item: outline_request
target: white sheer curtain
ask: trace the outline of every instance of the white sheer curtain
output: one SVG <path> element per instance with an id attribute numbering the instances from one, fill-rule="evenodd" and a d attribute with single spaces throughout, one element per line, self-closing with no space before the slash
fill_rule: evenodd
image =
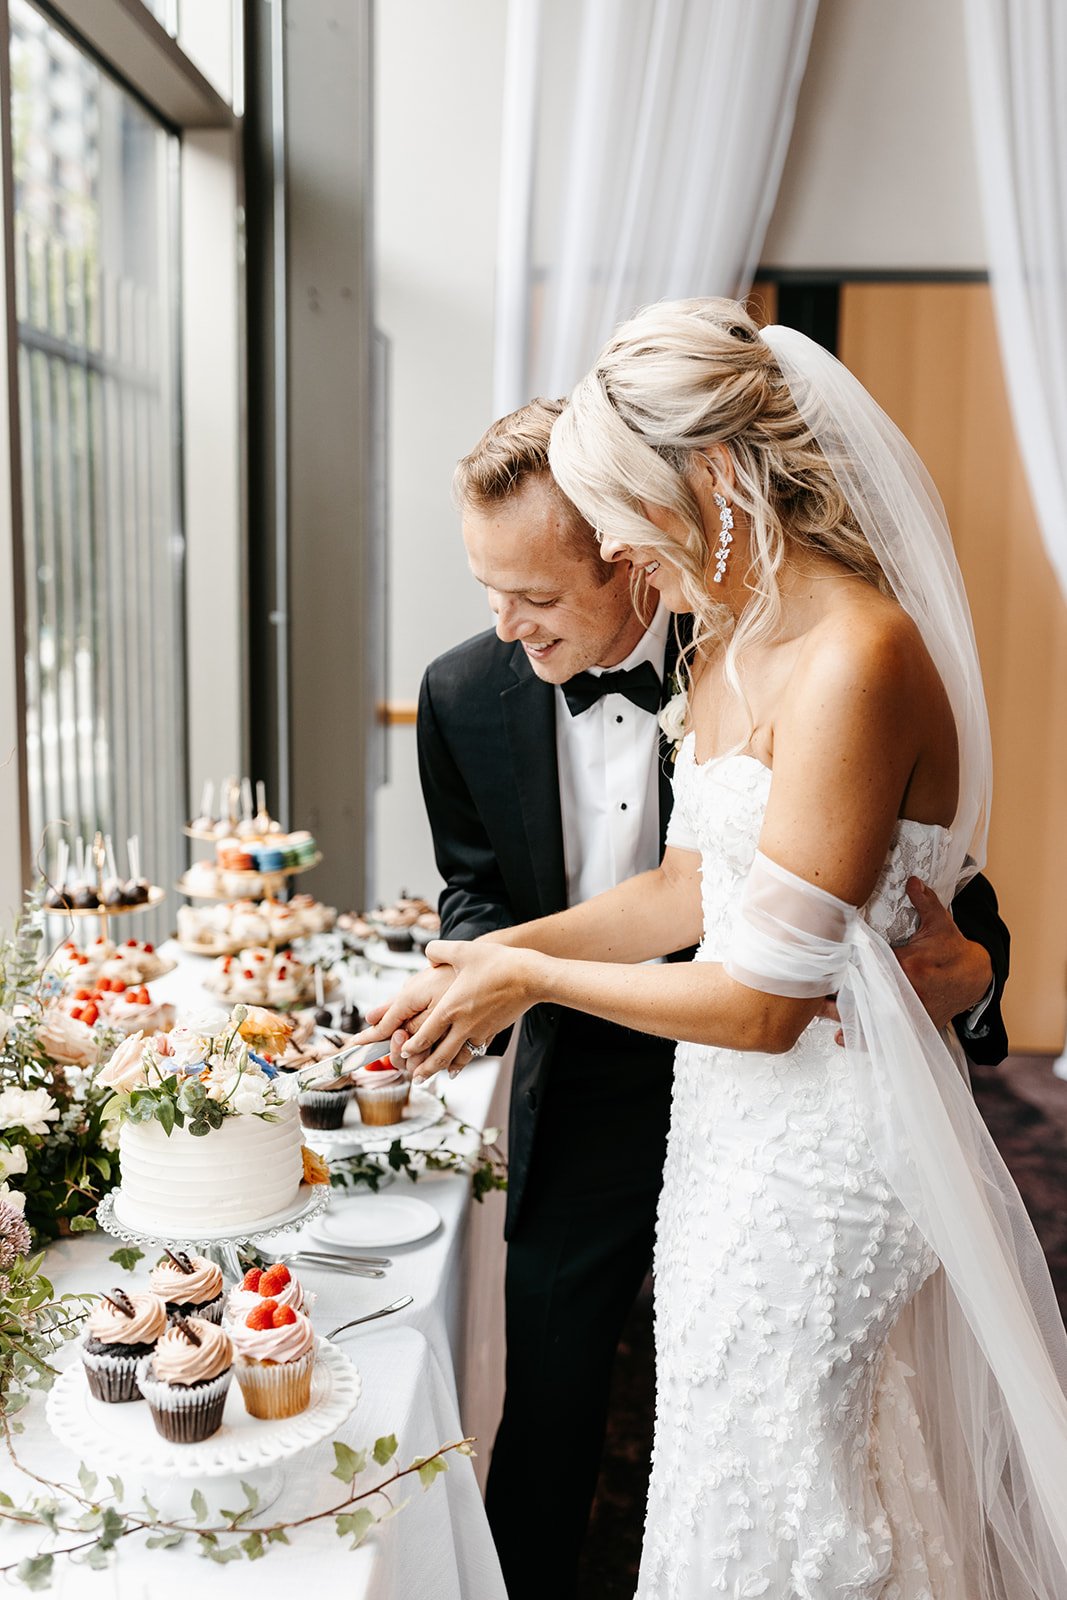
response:
<path id="1" fill-rule="evenodd" d="M 644 303 L 664 297 L 747 293 L 755 270 L 786 154 L 818 0 L 510 0 L 504 96 L 494 389 L 497 415 L 513 409 L 535 394 L 562 395 L 578 380 L 617 321 Z"/>
<path id="2" fill-rule="evenodd" d="M 969 65 L 978 164 L 995 306 L 1003 360 L 1018 438 L 1048 553 L 1067 597 L 1067 6 L 1063 0 L 966 0 Z"/>

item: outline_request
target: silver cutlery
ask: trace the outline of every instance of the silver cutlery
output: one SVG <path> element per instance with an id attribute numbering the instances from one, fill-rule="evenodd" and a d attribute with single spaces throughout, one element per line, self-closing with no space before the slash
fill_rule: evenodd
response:
<path id="1" fill-rule="evenodd" d="M 413 1296 L 407 1295 L 389 1305 L 351 1320 L 331 1330 L 327 1337 L 333 1339 L 343 1332 L 364 1323 L 379 1319 L 404 1309 L 413 1303 Z"/>
<path id="2" fill-rule="evenodd" d="M 380 1279 L 387 1275 L 384 1269 L 362 1265 L 343 1258 L 329 1259 L 314 1258 L 310 1260 L 301 1254 L 289 1258 L 294 1261 L 320 1270 L 344 1272 L 349 1275 L 363 1278 Z"/>
<path id="3" fill-rule="evenodd" d="M 389 1267 L 393 1264 L 391 1258 L 375 1255 L 348 1254 L 341 1252 L 334 1252 L 305 1249 L 297 1252 L 293 1258 L 309 1262 L 356 1264 L 374 1267 Z"/>

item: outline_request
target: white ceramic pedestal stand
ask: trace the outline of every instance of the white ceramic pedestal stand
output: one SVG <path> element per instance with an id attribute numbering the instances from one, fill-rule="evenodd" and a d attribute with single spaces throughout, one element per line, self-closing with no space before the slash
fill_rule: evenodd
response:
<path id="1" fill-rule="evenodd" d="M 156 1430 L 147 1402 L 105 1403 L 92 1398 L 81 1361 L 66 1368 L 47 1395 L 47 1418 L 55 1435 L 90 1464 L 124 1477 L 132 1504 L 143 1494 L 166 1521 L 189 1518 L 192 1489 L 199 1487 L 209 1499 L 213 1521 L 225 1520 L 215 1515 L 222 1506 L 239 1511 L 246 1503 L 242 1482 L 247 1481 L 258 1493 L 257 1516 L 277 1499 L 285 1480 L 281 1463 L 325 1439 L 345 1422 L 360 1398 L 360 1376 L 344 1352 L 323 1339 L 319 1339 L 309 1407 L 293 1417 L 275 1420 L 253 1419 L 245 1409 L 236 1375 L 232 1379 L 220 1430 L 199 1444 L 176 1444 L 164 1439 Z"/>
<path id="2" fill-rule="evenodd" d="M 110 1192 L 97 1206 L 96 1221 L 104 1231 L 125 1242 L 152 1247 L 192 1250 L 217 1263 L 232 1283 L 240 1282 L 243 1275 L 238 1253 L 239 1244 L 254 1246 L 279 1235 L 301 1227 L 323 1213 L 329 1202 L 331 1190 L 328 1184 L 302 1186 L 302 1192 L 294 1204 L 257 1227 L 246 1227 L 240 1230 L 207 1230 L 195 1235 L 143 1231 L 123 1222 L 121 1214 L 121 1189 Z"/>

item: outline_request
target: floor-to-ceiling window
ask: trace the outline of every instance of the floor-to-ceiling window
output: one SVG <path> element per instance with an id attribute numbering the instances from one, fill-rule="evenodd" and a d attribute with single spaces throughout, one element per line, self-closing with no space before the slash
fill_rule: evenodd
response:
<path id="1" fill-rule="evenodd" d="M 52 828 L 89 841 L 97 830 L 112 837 L 124 873 L 127 839 L 139 835 L 144 871 L 168 885 L 181 869 L 186 743 L 183 659 L 183 543 L 179 483 L 177 203 L 179 140 L 27 0 L 11 0 L 11 116 L 24 594 L 26 772 L 31 848 Z"/>

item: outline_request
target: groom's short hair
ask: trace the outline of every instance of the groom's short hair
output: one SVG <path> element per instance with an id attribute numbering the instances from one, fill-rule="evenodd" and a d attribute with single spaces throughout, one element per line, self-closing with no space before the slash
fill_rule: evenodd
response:
<path id="1" fill-rule="evenodd" d="M 601 560 L 594 530 L 560 488 L 551 474 L 548 451 L 552 427 L 567 401 L 536 398 L 492 424 L 470 453 L 458 461 L 453 480 L 453 494 L 458 506 L 485 511 L 499 506 L 534 480 L 542 481 L 557 501 L 567 533 L 567 544 L 576 556 L 595 562 L 598 576 L 603 583 L 612 576 L 612 565 Z"/>

